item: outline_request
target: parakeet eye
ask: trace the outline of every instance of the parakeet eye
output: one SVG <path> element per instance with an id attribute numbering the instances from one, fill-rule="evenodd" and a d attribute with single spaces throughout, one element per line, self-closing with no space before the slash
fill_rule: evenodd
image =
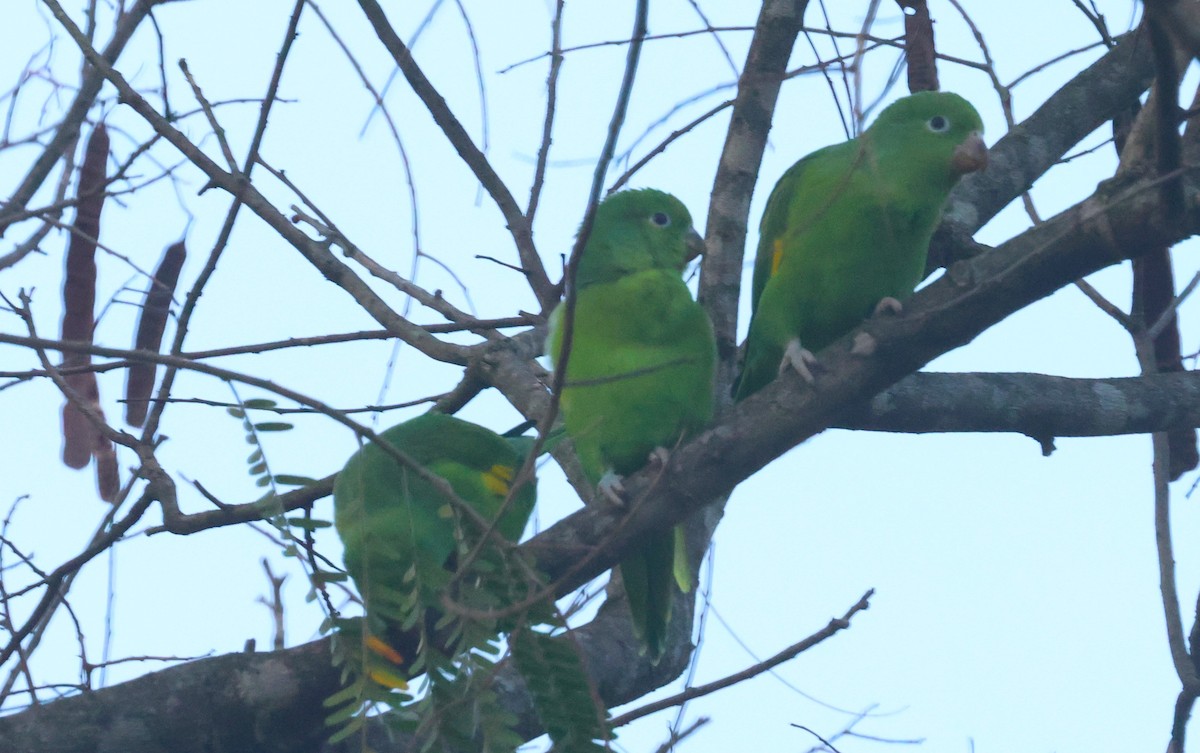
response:
<path id="1" fill-rule="evenodd" d="M 931 118 L 927 121 L 927 128 L 934 133 L 942 133 L 949 130 L 950 124 L 949 119 L 939 115 Z"/>
<path id="2" fill-rule="evenodd" d="M 653 224 L 659 227 L 668 227 L 671 223 L 671 218 L 665 212 L 658 212 L 652 215 L 650 219 Z"/>

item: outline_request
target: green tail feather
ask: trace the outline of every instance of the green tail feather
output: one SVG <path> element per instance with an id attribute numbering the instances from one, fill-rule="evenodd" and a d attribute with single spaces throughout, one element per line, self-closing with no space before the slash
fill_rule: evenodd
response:
<path id="1" fill-rule="evenodd" d="M 673 529 L 673 575 L 675 583 L 684 594 L 691 593 L 694 586 L 693 578 L 686 550 L 686 540 L 685 529 L 681 524 Z"/>
<path id="2" fill-rule="evenodd" d="M 620 563 L 622 577 L 630 607 L 635 635 L 642 641 L 645 652 L 653 663 L 657 663 L 665 651 L 675 585 L 675 535 L 673 531 L 654 534 L 636 551 Z"/>

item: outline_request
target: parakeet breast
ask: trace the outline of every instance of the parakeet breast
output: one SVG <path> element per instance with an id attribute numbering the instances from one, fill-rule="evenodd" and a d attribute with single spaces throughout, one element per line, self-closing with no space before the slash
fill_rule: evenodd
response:
<path id="1" fill-rule="evenodd" d="M 684 433 L 696 430 L 711 418 L 715 349 L 707 316 L 693 299 L 677 272 L 670 270 L 646 270 L 607 284 L 588 286 L 577 295 L 572 346 L 562 400 L 564 419 L 588 474 L 594 482 L 608 469 L 624 475 L 641 467 L 655 446 L 672 447 Z"/>
<path id="2" fill-rule="evenodd" d="M 857 221 L 837 229 L 836 237 L 830 237 L 823 226 L 789 238 L 777 272 L 768 283 L 764 297 L 772 287 L 778 288 L 782 306 L 791 310 L 796 332 L 807 348 L 819 350 L 869 316 L 877 303 L 885 296 L 905 300 L 923 276 L 933 222 L 916 214 L 877 207 L 877 211 L 867 212 Z"/>

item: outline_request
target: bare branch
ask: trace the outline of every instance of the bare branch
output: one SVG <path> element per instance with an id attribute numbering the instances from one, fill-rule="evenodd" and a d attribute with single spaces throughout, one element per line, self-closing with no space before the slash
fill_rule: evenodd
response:
<path id="1" fill-rule="evenodd" d="M 526 216 L 528 222 L 532 224 L 535 215 L 544 181 L 552 137 L 553 124 L 557 108 L 557 85 L 563 59 L 563 52 L 561 46 L 561 31 L 564 0 L 557 0 L 551 27 L 551 38 L 550 67 L 547 75 L 546 94 L 546 112 L 544 118 L 541 142 L 537 155 Z"/>
<path id="2" fill-rule="evenodd" d="M 11 224 L 13 216 L 23 210 L 28 201 L 32 198 L 63 155 L 76 140 L 81 126 L 106 79 L 102 67 L 93 67 L 84 78 L 72 103 L 66 112 L 53 137 L 43 150 L 25 178 L 0 211 L 0 238 Z M 120 19 L 112 38 L 104 51 L 96 55 L 111 68 L 136 30 L 156 6 L 170 0 L 135 0 Z"/>
<path id="3" fill-rule="evenodd" d="M 701 267 L 699 299 L 713 321 L 718 357 L 716 388 L 720 404 L 727 404 L 737 347 L 736 338 L 737 310 L 750 204 L 777 99 L 790 54 L 800 29 L 807 1 L 767 0 L 762 7 L 741 77 L 726 140 L 717 170 L 706 223 L 706 250 Z"/>
<path id="4" fill-rule="evenodd" d="M 1200 426 L 1200 372 L 1188 372 L 1105 379 L 1083 379 L 1025 373 L 919 373 L 911 375 L 859 406 L 852 406 L 831 425 L 840 428 L 908 433 L 954 432 L 1013 432 L 1027 435 L 1046 445 L 1056 437 L 1093 437 L 1148 433 L 1175 428 Z"/>
<path id="5" fill-rule="evenodd" d="M 465 349 L 460 346 L 442 342 L 397 314 L 360 278 L 341 262 L 322 244 L 310 238 L 297 228 L 256 189 L 240 176 L 231 174 L 223 170 L 160 115 L 132 88 L 122 75 L 105 62 L 93 48 L 56 0 L 43 0 L 90 61 L 99 68 L 117 89 L 123 99 L 159 133 L 205 173 L 214 185 L 228 192 L 253 211 L 284 239 L 294 247 L 319 271 L 350 294 L 374 318 L 405 341 L 434 358 L 453 363 L 465 363 Z M 148 430 L 154 423 L 154 411 L 147 423 Z M 177 350 L 181 335 L 177 335 L 173 350 Z M 180 334 L 184 330 L 181 314 Z M 169 385 L 164 377 L 164 387 Z"/>
<path id="6" fill-rule="evenodd" d="M 986 171 L 965 177 L 951 195 L 946 207 L 943 224 L 936 234 L 930 252 L 930 268 L 945 266 L 955 259 L 948 254 L 953 248 L 969 249 L 968 239 L 1011 201 L 1025 192 L 1075 144 L 1126 108 L 1150 85 L 1155 73 L 1148 43 L 1138 31 L 1123 36 L 1119 44 L 1053 94 L 1030 116 L 1012 129 L 989 149 L 989 165 Z"/>
<path id="7" fill-rule="evenodd" d="M 704 696 L 754 677 L 792 659 L 829 638 L 850 627 L 850 620 L 859 612 L 869 608 L 869 600 L 875 592 L 871 588 L 842 617 L 833 619 L 822 629 L 765 660 L 745 669 L 715 681 L 699 686 L 689 688 L 681 693 L 650 703 L 614 718 L 611 722 L 612 727 L 616 728 L 652 713 L 683 704 L 690 700 Z"/>
<path id="8" fill-rule="evenodd" d="M 515 242 L 523 269 L 535 295 L 546 312 L 557 303 L 557 296 L 534 246 L 531 229 L 526 218 L 507 187 L 417 64 L 406 46 L 389 23 L 386 14 L 375 0 L 359 0 L 360 5 L 380 40 L 389 52 L 415 92 L 424 103 L 437 124 L 495 202 L 503 215 Z"/>

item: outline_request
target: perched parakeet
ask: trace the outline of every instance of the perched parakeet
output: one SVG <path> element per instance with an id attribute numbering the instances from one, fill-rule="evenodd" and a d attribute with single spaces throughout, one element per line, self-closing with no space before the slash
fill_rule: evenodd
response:
<path id="1" fill-rule="evenodd" d="M 531 478 L 506 502 L 515 476 L 533 443 L 529 437 L 505 438 L 481 426 L 444 414 L 428 413 L 383 431 L 381 438 L 448 483 L 457 497 L 479 516 L 475 522 L 428 479 L 395 459 L 373 442 L 356 452 L 338 475 L 334 487 L 335 525 L 344 545 L 344 562 L 364 601 L 371 634 L 385 636 L 411 618 L 414 603 L 437 611 L 442 588 L 451 581 L 454 556 L 466 552 L 482 535 L 478 522 L 495 523 L 495 531 L 509 541 L 517 542 L 535 505 L 536 487 Z"/>
<path id="2" fill-rule="evenodd" d="M 692 297 L 681 276 L 684 265 L 704 248 L 685 206 L 676 198 L 655 189 L 618 192 L 601 203 L 575 273 L 575 309 L 560 410 L 588 478 L 607 495 L 618 499 L 619 477 L 640 469 L 653 454 L 661 460 L 667 449 L 703 426 L 712 418 L 715 346 L 710 319 Z M 687 563 L 675 560 L 679 529 L 652 536 L 619 564 L 636 632 L 655 662 L 663 653 L 675 580 L 685 591 L 691 586 Z M 548 350 L 557 368 L 562 368 L 566 308 L 561 304 L 551 315 Z"/>
<path id="3" fill-rule="evenodd" d="M 789 365 L 811 382 L 812 353 L 823 348 L 880 309 L 900 310 L 900 300 L 907 298 L 924 275 L 928 247 L 949 193 L 962 175 L 984 168 L 987 158 L 980 117 L 970 103 L 954 93 L 922 92 L 899 99 L 882 111 L 874 123 L 857 138 L 813 152 L 792 166 L 781 178 L 770 195 L 761 223 L 752 287 L 752 314 L 743 368 L 733 393 L 738 401 L 764 387 Z"/>

